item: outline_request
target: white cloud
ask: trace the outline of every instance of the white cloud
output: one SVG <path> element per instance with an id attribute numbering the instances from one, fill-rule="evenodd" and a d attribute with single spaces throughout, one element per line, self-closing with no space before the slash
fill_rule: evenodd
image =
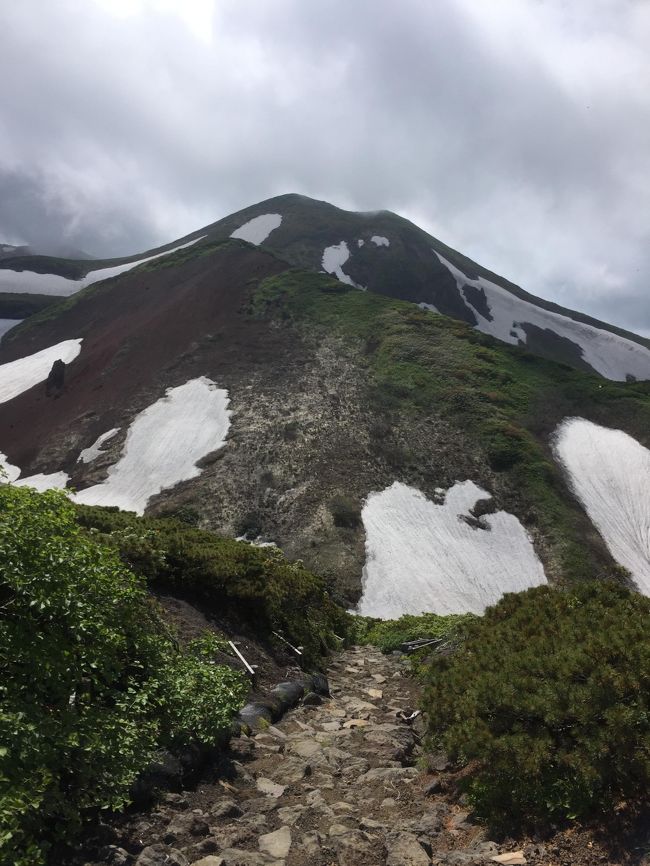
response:
<path id="1" fill-rule="evenodd" d="M 7 84 L 0 98 L 0 238 L 51 239 L 56 234 L 99 254 L 131 253 L 174 239 L 238 208 L 282 192 L 296 191 L 357 209 L 389 208 L 413 216 L 440 238 L 531 291 L 632 327 L 650 326 L 647 304 L 648 245 L 647 214 L 650 210 L 650 4 L 622 0 L 502 0 L 448 0 L 434 5 L 421 0 L 307 4 L 296 0 L 219 0 L 94 0 L 90 2 L 23 0 L 4 9 L 0 42 L 0 73 Z"/>

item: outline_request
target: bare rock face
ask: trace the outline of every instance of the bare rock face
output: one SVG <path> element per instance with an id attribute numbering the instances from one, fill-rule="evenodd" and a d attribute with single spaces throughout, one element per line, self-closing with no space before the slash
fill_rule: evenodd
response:
<path id="1" fill-rule="evenodd" d="M 53 362 L 52 367 L 48 375 L 46 382 L 46 395 L 56 397 L 62 392 L 65 382 L 65 371 L 66 365 L 60 358 Z"/>

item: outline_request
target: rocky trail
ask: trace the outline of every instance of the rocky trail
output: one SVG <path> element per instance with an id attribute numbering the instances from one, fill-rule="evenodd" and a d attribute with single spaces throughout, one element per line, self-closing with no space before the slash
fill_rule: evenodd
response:
<path id="1" fill-rule="evenodd" d="M 467 807 L 446 794 L 437 774 L 446 770 L 444 755 L 421 758 L 422 716 L 411 717 L 417 704 L 418 686 L 408 673 L 408 660 L 398 656 L 385 656 L 373 647 L 354 647 L 336 656 L 328 670 L 331 698 L 310 695 L 278 723 L 231 741 L 230 748 L 193 790 L 165 795 L 152 812 L 125 816 L 98 858 L 82 862 L 118 866 L 418 866 L 502 863 L 525 864 L 614 863 L 595 845 L 586 859 L 560 846 L 495 844 L 480 825 L 473 823 Z"/>

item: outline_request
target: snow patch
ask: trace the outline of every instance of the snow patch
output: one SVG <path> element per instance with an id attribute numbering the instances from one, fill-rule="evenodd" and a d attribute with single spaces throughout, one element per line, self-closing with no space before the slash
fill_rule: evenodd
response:
<path id="1" fill-rule="evenodd" d="M 359 239 L 358 238 L 357 243 L 358 248 L 360 248 L 364 246 L 365 241 L 363 239 Z"/>
<path id="2" fill-rule="evenodd" d="M 558 426 L 554 439 L 554 454 L 567 474 L 574 492 L 583 505 L 589 517 L 600 533 L 615 560 L 629 570 L 641 592 L 650 595 L 650 465 L 650 451 L 622 430 L 606 428 L 581 418 L 567 418 Z"/>
<path id="3" fill-rule="evenodd" d="M 40 473 L 24 478 L 20 478 L 21 471 L 20 468 L 9 463 L 7 456 L 0 452 L 0 469 L 4 470 L 5 476 L 0 475 L 0 483 L 12 483 L 17 486 L 31 487 L 40 492 L 50 489 L 64 489 L 69 481 L 69 477 L 67 473 L 63 471 L 48 474 Z"/>
<path id="4" fill-rule="evenodd" d="M 176 252 L 202 240 L 207 236 L 203 236 L 161 253 L 124 264 L 90 271 L 87 275 L 78 280 L 66 278 L 55 274 L 43 274 L 30 271 L 16 271 L 0 268 L 0 292 L 23 293 L 37 293 L 51 295 L 69 296 L 99 281 L 113 277 L 130 270 L 144 263 Z"/>
<path id="5" fill-rule="evenodd" d="M 63 471 L 48 474 L 40 473 L 14 481 L 15 486 L 21 486 L 30 487 L 40 492 L 44 492 L 50 489 L 57 489 L 64 490 L 69 480 L 68 474 Z"/>
<path id="6" fill-rule="evenodd" d="M 330 246 L 323 251 L 322 260 L 322 267 L 324 271 L 334 276 L 340 281 L 356 288 L 365 288 L 355 283 L 350 276 L 344 273 L 342 267 L 349 258 L 350 254 L 346 241 L 341 241 L 339 244 Z"/>
<path id="7" fill-rule="evenodd" d="M 64 341 L 18 360 L 0 365 L 0 403 L 8 401 L 46 379 L 54 362 L 59 359 L 68 365 L 80 354 L 82 338 Z"/>
<path id="8" fill-rule="evenodd" d="M 279 214 L 265 214 L 253 218 L 236 230 L 229 236 L 232 238 L 241 239 L 257 245 L 261 244 L 267 239 L 271 232 L 278 228 L 281 224 L 283 217 Z"/>
<path id="9" fill-rule="evenodd" d="M 378 246 L 382 246 L 389 247 L 391 242 L 385 237 L 376 235 L 371 237 L 371 242 Z"/>
<path id="10" fill-rule="evenodd" d="M 92 462 L 100 456 L 103 452 L 101 446 L 119 432 L 120 428 L 114 428 L 100 435 L 92 445 L 80 452 L 77 462 L 89 463 Z"/>
<path id="11" fill-rule="evenodd" d="M 451 273 L 466 304 L 476 316 L 478 330 L 491 335 L 504 342 L 517 345 L 520 341 L 526 343 L 526 335 L 521 323 L 529 323 L 539 328 L 552 331 L 559 336 L 570 340 L 581 349 L 583 360 L 607 379 L 624 382 L 629 374 L 640 380 L 650 379 L 650 350 L 624 337 L 572 319 L 561 314 L 546 310 L 518 297 L 505 289 L 485 278 L 470 279 L 436 251 L 437 258 Z M 463 290 L 468 285 L 484 291 L 493 321 L 485 318 L 471 303 Z"/>
<path id="12" fill-rule="evenodd" d="M 420 302 L 417 306 L 421 309 L 435 313 L 439 313 L 439 310 L 432 304 L 424 302 Z"/>
<path id="13" fill-rule="evenodd" d="M 19 477 L 21 472 L 20 468 L 9 463 L 7 457 L 4 453 L 0 452 L 0 469 L 4 471 L 4 476 L 0 473 L 0 482 L 4 482 L 4 483 L 16 481 Z"/>
<path id="14" fill-rule="evenodd" d="M 195 463 L 206 455 L 223 447 L 230 424 L 230 416 L 228 392 L 217 388 L 215 383 L 205 376 L 189 381 L 178 387 L 168 389 L 163 397 L 142 411 L 130 426 L 121 458 L 109 469 L 107 480 L 77 493 L 74 499 L 83 504 L 115 506 L 142 514 L 152 496 L 181 482 L 199 476 L 202 470 Z"/>
<path id="15" fill-rule="evenodd" d="M 521 591 L 547 582 L 542 564 L 537 557 L 530 538 L 515 515 L 500 511 L 481 518 L 482 529 L 472 526 L 462 518 L 471 519 L 469 511 L 480 499 L 490 498 L 487 493 L 471 481 L 458 482 L 442 497 L 433 503 L 419 491 L 399 482 L 381 492 L 370 493 L 362 510 L 362 517 L 366 533 L 366 563 L 363 574 L 363 591 L 358 610 L 361 615 L 384 618 L 397 618 L 405 613 L 418 614 L 426 610 L 442 614 L 470 612 L 480 614 L 507 592 Z"/>

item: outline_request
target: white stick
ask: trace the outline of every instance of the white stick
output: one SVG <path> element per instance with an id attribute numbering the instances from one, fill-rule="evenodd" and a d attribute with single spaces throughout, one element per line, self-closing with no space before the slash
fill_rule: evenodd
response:
<path id="1" fill-rule="evenodd" d="M 249 673 L 253 676 L 255 675 L 255 671 L 243 656 L 232 641 L 228 641 L 229 644 L 246 668 Z"/>
<path id="2" fill-rule="evenodd" d="M 295 652 L 299 655 L 302 655 L 302 652 L 287 641 L 286 639 L 276 632 L 272 632 L 275 636 L 286 644 Z"/>

